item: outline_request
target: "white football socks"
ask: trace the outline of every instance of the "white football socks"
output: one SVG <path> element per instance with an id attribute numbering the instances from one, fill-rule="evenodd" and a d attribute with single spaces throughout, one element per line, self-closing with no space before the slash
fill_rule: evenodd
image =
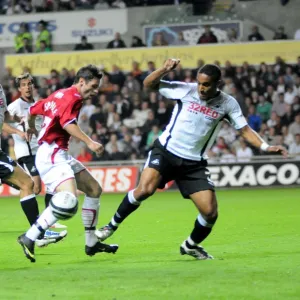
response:
<path id="1" fill-rule="evenodd" d="M 94 246 L 96 244 L 98 240 L 95 234 L 96 224 L 97 226 L 98 220 L 99 211 L 100 203 L 99 198 L 94 198 L 86 196 L 85 197 L 82 208 L 82 221 L 85 228 L 85 235 L 86 245 L 90 247 Z"/>
<path id="2" fill-rule="evenodd" d="M 27 231 L 26 236 L 27 237 L 33 241 L 35 241 L 42 232 L 43 231 L 47 230 L 50 227 L 57 222 L 58 219 L 54 216 L 52 212 L 50 207 L 47 207 L 40 216 L 35 224 L 31 226 L 31 228 Z"/>

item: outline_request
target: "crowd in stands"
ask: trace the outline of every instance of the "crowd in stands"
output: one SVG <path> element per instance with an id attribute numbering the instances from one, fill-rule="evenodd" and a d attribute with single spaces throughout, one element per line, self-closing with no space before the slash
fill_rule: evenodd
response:
<path id="1" fill-rule="evenodd" d="M 12 15 L 13 14 L 22 14 L 26 13 L 43 12 L 68 11 L 86 9 L 99 9 L 122 8 L 138 6 L 161 5 L 178 4 L 181 2 L 177 0 L 13 0 L 0 0 L 0 14 Z"/>
<path id="2" fill-rule="evenodd" d="M 141 70 L 138 62 L 133 62 L 131 73 L 123 73 L 116 64 L 110 73 L 103 68 L 104 76 L 99 95 L 91 101 L 86 101 L 79 117 L 79 124 L 84 131 L 95 140 L 101 142 L 105 147 L 105 154 L 99 158 L 90 153 L 83 144 L 75 139 L 71 139 L 70 153 L 75 157 L 84 162 L 92 161 L 138 159 L 145 158 L 154 141 L 161 133 L 170 119 L 174 102 L 163 98 L 160 94 L 153 92 L 149 93 L 144 90 L 142 83 L 145 77 L 157 67 L 150 60 L 147 71 Z M 300 56 L 294 65 L 287 64 L 279 56 L 273 65 L 262 64 L 257 67 L 251 66 L 246 62 L 241 66 L 233 66 L 228 60 L 222 69 L 223 79 L 222 90 L 237 99 L 251 127 L 261 135 L 270 145 L 281 144 L 287 148 L 291 154 L 300 156 Z M 215 144 L 208 153 L 211 159 L 217 158 L 224 162 L 239 161 L 247 161 L 254 155 L 259 154 L 259 150 L 251 148 L 228 123 L 224 122 Z M 71 86 L 75 75 L 75 70 L 64 69 L 60 71 L 55 70 L 51 71 L 49 78 L 34 78 L 35 82 L 34 99 L 46 98 L 51 93 L 59 89 Z M 195 82 L 198 68 L 205 63 L 200 58 L 196 69 L 186 69 L 180 65 L 167 76 L 166 80 L 178 80 L 186 82 Z M 7 69 L 7 72 L 1 82 L 7 94 L 8 104 L 20 96 L 15 84 L 11 69 Z M 7 134 L 3 133 L 2 138 L 2 149 L 13 157 L 13 141 Z M 23 72 L 31 72 L 26 67 Z M 218 61 L 214 62 L 219 65 Z"/>
<path id="3" fill-rule="evenodd" d="M 17 54 L 37 52 L 48 52 L 52 51 L 52 34 L 47 29 L 47 22 L 41 20 L 38 24 L 37 28 L 39 33 L 36 40 L 34 41 L 28 24 L 24 23 L 20 23 L 20 28 L 15 37 L 15 49 Z M 227 32 L 227 40 L 219 40 L 209 25 L 205 25 L 203 34 L 198 39 L 197 44 L 203 44 L 225 42 L 238 42 L 240 38 L 234 28 L 229 28 Z M 131 47 L 147 47 L 139 36 L 133 36 L 130 45 L 126 45 L 120 33 L 116 32 L 113 40 L 109 41 L 105 48 L 114 49 Z M 165 37 L 165 33 L 163 31 L 155 34 L 151 44 L 152 47 L 161 46 L 168 46 L 169 44 Z M 89 43 L 86 36 L 82 36 L 80 43 L 76 44 L 73 50 L 78 51 L 93 50 L 94 48 L 93 44 Z M 253 42 L 265 40 L 260 32 L 258 26 L 253 26 L 252 32 L 248 37 L 248 41 Z M 186 45 L 192 45 L 187 41 L 186 41 L 182 32 L 179 32 L 177 37 L 171 45 L 175 45 L 179 46 Z M 284 31 L 284 27 L 280 26 L 274 35 L 273 40 L 283 40 L 288 38 Z"/>

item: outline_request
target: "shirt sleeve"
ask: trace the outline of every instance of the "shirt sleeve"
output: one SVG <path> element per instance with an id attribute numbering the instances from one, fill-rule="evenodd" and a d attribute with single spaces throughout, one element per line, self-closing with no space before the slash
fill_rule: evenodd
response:
<path id="1" fill-rule="evenodd" d="M 230 122 L 233 127 L 237 130 L 241 129 L 242 128 L 248 124 L 241 110 L 240 106 L 237 101 L 237 100 L 232 97 L 231 97 L 229 102 L 227 114 Z"/>
<path id="2" fill-rule="evenodd" d="M 44 115 L 44 100 L 41 100 L 37 102 L 29 108 L 29 114 L 32 115 Z"/>
<path id="3" fill-rule="evenodd" d="M 191 85 L 187 83 L 183 82 L 171 81 L 167 81 L 161 80 L 159 86 L 159 91 L 161 95 L 169 99 L 171 99 L 176 100 L 181 99 L 187 95 L 189 93 L 191 89 Z"/>
<path id="4" fill-rule="evenodd" d="M 59 111 L 59 120 L 60 124 L 62 127 L 63 128 L 74 121 L 77 122 L 78 117 L 80 110 L 82 106 L 82 100 L 78 100 L 76 101 L 71 102 L 73 103 L 68 103 L 68 104 L 64 110 Z"/>
<path id="5" fill-rule="evenodd" d="M 2 101 L 1 105 L 3 105 L 3 112 L 6 112 L 7 110 L 7 101 L 5 93 L 3 88 L 1 84 L 0 85 L 0 99 L 2 99 L 1 103 Z"/>

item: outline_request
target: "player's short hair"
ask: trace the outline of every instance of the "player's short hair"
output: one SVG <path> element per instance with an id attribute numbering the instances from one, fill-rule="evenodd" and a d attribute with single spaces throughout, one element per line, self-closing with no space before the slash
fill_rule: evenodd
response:
<path id="1" fill-rule="evenodd" d="M 221 71 L 219 67 L 217 65 L 213 64 L 206 64 L 198 70 L 198 74 L 202 73 L 207 75 L 208 76 L 212 77 L 214 80 L 215 81 L 219 81 L 221 78 Z"/>
<path id="2" fill-rule="evenodd" d="M 27 72 L 27 73 L 22 74 L 16 77 L 15 80 L 16 85 L 19 89 L 22 80 L 25 79 L 29 79 L 33 84 L 33 78 L 30 73 Z"/>
<path id="3" fill-rule="evenodd" d="M 88 65 L 83 67 L 79 69 L 75 77 L 74 82 L 75 84 L 79 82 L 80 78 L 82 78 L 87 82 L 88 82 L 95 78 L 100 79 L 103 77 L 103 74 L 99 68 L 94 65 L 90 64 Z"/>

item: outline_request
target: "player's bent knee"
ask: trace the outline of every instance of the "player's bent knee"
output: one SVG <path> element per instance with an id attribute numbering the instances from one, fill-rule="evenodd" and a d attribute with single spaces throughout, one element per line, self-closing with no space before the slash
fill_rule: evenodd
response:
<path id="1" fill-rule="evenodd" d="M 99 198 L 100 197 L 102 193 L 102 189 L 98 182 L 95 181 L 95 183 L 90 185 L 86 192 L 86 195 L 89 197 L 95 198 Z"/>
<path id="2" fill-rule="evenodd" d="M 210 223 L 213 223 L 211 224 L 215 223 L 218 217 L 218 213 L 217 209 L 213 209 L 209 211 L 204 214 L 202 212 L 202 214 L 206 220 L 207 221 Z"/>
<path id="3" fill-rule="evenodd" d="M 34 193 L 34 183 L 32 179 L 28 176 L 25 180 L 21 181 L 20 185 L 20 189 L 29 193 Z"/>
<path id="4" fill-rule="evenodd" d="M 34 184 L 34 189 L 33 190 L 35 195 L 36 195 L 40 194 L 41 190 L 41 186 L 35 185 Z"/>
<path id="5" fill-rule="evenodd" d="M 155 193 L 156 189 L 156 187 L 152 184 L 149 184 L 145 185 L 141 185 L 138 189 L 138 195 L 139 195 L 137 200 L 144 200 L 151 196 Z"/>

